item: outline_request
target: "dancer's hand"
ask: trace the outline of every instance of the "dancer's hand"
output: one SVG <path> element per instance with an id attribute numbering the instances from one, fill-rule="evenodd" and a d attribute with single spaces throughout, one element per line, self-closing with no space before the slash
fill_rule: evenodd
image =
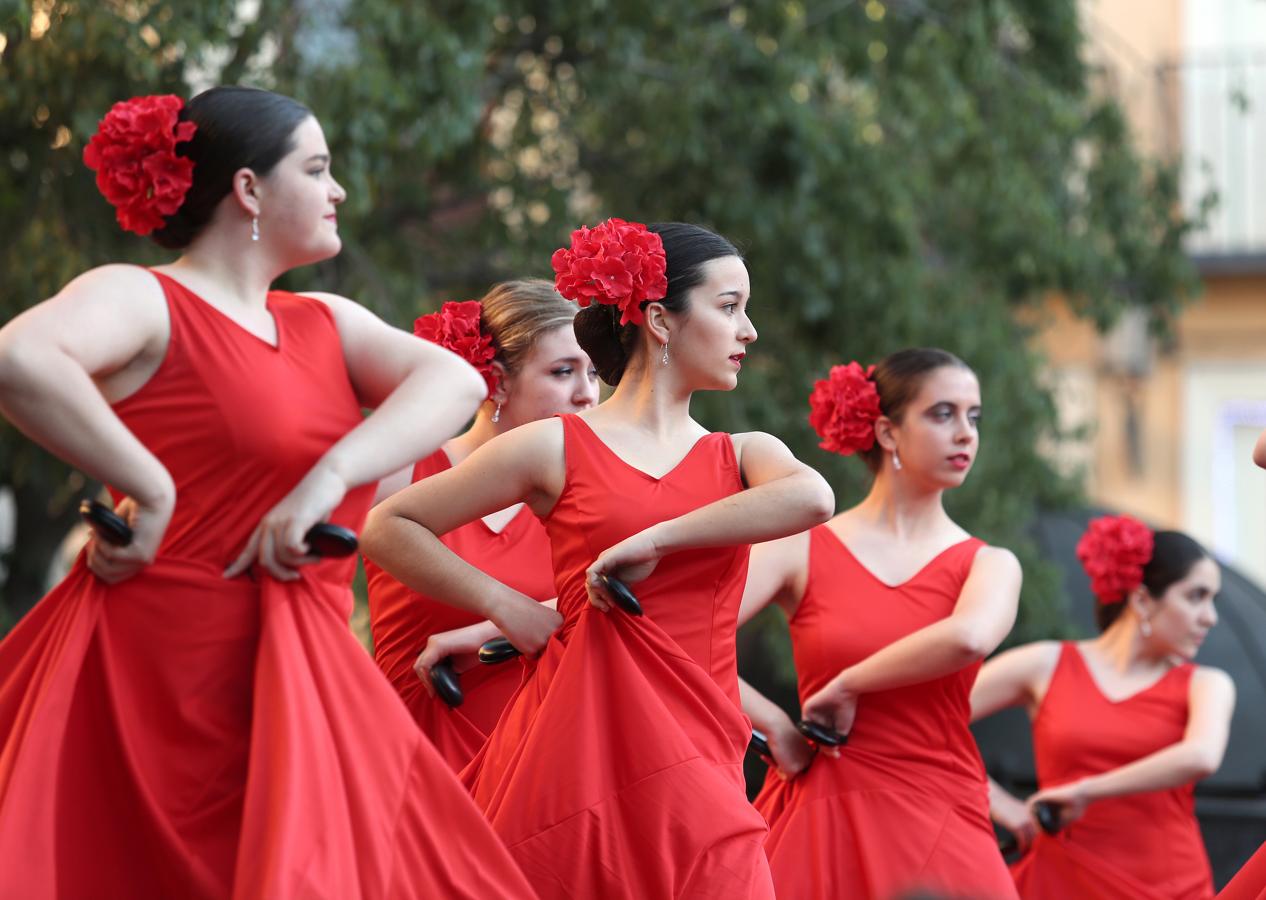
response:
<path id="1" fill-rule="evenodd" d="M 841 673 L 820 690 L 808 698 L 802 706 L 802 718 L 818 723 L 843 735 L 848 735 L 852 728 L 856 714 L 859 695 L 847 687 Z M 819 751 L 833 757 L 840 756 L 840 747 L 820 746 Z"/>
<path id="2" fill-rule="evenodd" d="M 1022 801 L 1007 792 L 1001 792 L 992 799 L 990 812 L 992 819 L 1011 833 L 1015 838 L 1019 852 L 1025 853 L 1035 838 L 1037 826 L 1028 806 Z"/>
<path id="3" fill-rule="evenodd" d="M 535 657 L 540 655 L 552 635 L 562 625 L 563 617 L 555 610 L 524 595 L 514 592 L 501 604 L 491 618 L 495 625 L 514 647 L 527 657 Z"/>
<path id="4" fill-rule="evenodd" d="M 112 585 L 129 578 L 154 561 L 159 547 L 174 511 L 175 495 L 174 491 L 162 493 L 145 504 L 127 496 L 114 511 L 131 526 L 133 534 L 132 541 L 126 546 L 113 545 L 93 534 L 87 545 L 87 567 L 98 577 Z"/>
<path id="5" fill-rule="evenodd" d="M 1085 782 L 1080 780 L 1039 791 L 1028 798 L 1026 804 L 1030 814 L 1036 822 L 1035 805 L 1040 802 L 1052 803 L 1059 815 L 1060 828 L 1065 828 L 1083 815 L 1090 800 Z"/>
<path id="6" fill-rule="evenodd" d="M 590 603 L 603 612 L 609 611 L 613 602 L 605 588 L 602 576 L 613 575 L 626 584 L 632 584 L 645 579 L 653 572 L 661 558 L 662 552 L 653 538 L 652 529 L 646 529 L 623 540 L 600 553 L 586 571 L 586 587 Z"/>
<path id="7" fill-rule="evenodd" d="M 772 729 L 766 736 L 773 757 L 772 761 L 777 775 L 784 780 L 792 780 L 808 768 L 815 754 L 814 746 L 801 735 L 789 717 Z"/>
<path id="8" fill-rule="evenodd" d="M 477 652 L 484 643 L 498 635 L 496 628 L 490 622 L 481 622 L 467 626 L 434 634 L 429 637 L 426 645 L 414 664 L 414 670 L 428 692 L 433 692 L 429 673 L 436 664 L 447 658 L 451 660 L 454 671 L 459 674 L 476 667 L 478 663 Z"/>
<path id="9" fill-rule="evenodd" d="M 257 563 L 277 580 L 290 581 L 299 578 L 298 567 L 319 561 L 319 557 L 310 554 L 303 537 L 312 526 L 324 520 L 342 500 L 348 486 L 336 472 L 319 463 L 275 506 L 265 514 L 251 535 L 244 549 L 224 573 L 224 577 L 232 579 Z"/>

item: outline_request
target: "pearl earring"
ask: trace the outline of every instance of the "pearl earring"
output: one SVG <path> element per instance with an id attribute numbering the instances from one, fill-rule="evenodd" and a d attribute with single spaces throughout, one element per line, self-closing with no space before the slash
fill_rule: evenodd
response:
<path id="1" fill-rule="evenodd" d="M 251 227 L 251 241 L 256 242 L 260 241 L 259 221 L 257 216 L 252 218 Z"/>
<path id="2" fill-rule="evenodd" d="M 498 423 L 500 420 L 502 405 L 501 403 L 497 403 L 493 414 L 490 420 L 494 423 Z"/>
<path id="3" fill-rule="evenodd" d="M 669 359 L 668 342 L 665 342 L 663 346 L 661 361 L 662 361 L 662 365 L 667 366 L 669 365 Z"/>
<path id="4" fill-rule="evenodd" d="M 900 471 L 903 467 L 896 449 L 892 450 L 892 461 L 894 470 Z"/>

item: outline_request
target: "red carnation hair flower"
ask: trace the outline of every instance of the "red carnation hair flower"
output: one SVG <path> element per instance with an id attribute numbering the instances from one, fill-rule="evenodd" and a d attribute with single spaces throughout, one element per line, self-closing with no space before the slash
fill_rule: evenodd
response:
<path id="1" fill-rule="evenodd" d="M 593 228 L 582 227 L 572 232 L 570 248 L 559 248 L 552 257 L 556 288 L 563 297 L 585 307 L 594 302 L 617 306 L 621 311 L 620 324 L 641 324 L 644 319 L 640 306 L 644 302 L 662 299 L 667 293 L 666 258 L 661 238 L 642 224 L 612 218 Z"/>
<path id="2" fill-rule="evenodd" d="M 451 301 L 443 303 L 438 312 L 424 315 L 415 319 L 414 334 L 453 352 L 473 366 L 483 376 L 490 396 L 498 385 L 498 375 L 492 364 L 496 351 L 492 337 L 482 326 L 482 307 L 478 300 L 457 302 Z"/>
<path id="3" fill-rule="evenodd" d="M 83 153 L 84 164 L 97 173 L 96 184 L 101 193 L 116 209 L 116 218 L 122 228 L 143 236 L 165 226 L 165 218 L 179 209 L 193 181 L 194 161 L 175 152 L 176 144 L 191 140 L 196 130 L 195 123 L 178 119 L 184 102 L 174 95 L 140 96 L 115 104 L 102 120 Z"/>
<path id="4" fill-rule="evenodd" d="M 1129 515 L 1099 517 L 1092 520 L 1076 546 L 1076 554 L 1090 578 L 1092 590 L 1101 604 L 1108 604 L 1121 601 L 1143 583 L 1143 568 L 1152 558 L 1155 537 L 1149 528 Z"/>
<path id="5" fill-rule="evenodd" d="M 855 361 L 832 367 L 827 378 L 816 381 L 810 397 L 810 423 L 821 439 L 820 448 L 846 456 L 871 449 L 875 442 L 874 423 L 882 414 L 877 387 L 871 377 L 874 371 L 873 365 L 865 369 Z"/>

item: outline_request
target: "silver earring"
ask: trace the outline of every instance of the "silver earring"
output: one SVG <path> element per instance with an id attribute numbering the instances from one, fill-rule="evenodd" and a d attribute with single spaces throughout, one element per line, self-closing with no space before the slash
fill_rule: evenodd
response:
<path id="1" fill-rule="evenodd" d="M 497 403 L 493 414 L 490 420 L 494 423 L 498 423 L 500 420 L 502 405 L 501 403 Z"/>
<path id="2" fill-rule="evenodd" d="M 663 346 L 661 361 L 664 366 L 669 365 L 669 359 L 668 342 L 665 342 Z"/>
<path id="3" fill-rule="evenodd" d="M 1140 632 L 1145 637 L 1150 637 L 1152 632 L 1152 628 L 1148 619 L 1142 619 L 1140 623 Z"/>
<path id="4" fill-rule="evenodd" d="M 251 229 L 251 240 L 254 242 L 259 242 L 260 237 L 258 216 L 252 218 Z"/>
<path id="5" fill-rule="evenodd" d="M 902 468 L 902 464 L 899 457 L 898 453 L 896 449 L 892 450 L 892 462 L 894 470 L 900 471 Z"/>

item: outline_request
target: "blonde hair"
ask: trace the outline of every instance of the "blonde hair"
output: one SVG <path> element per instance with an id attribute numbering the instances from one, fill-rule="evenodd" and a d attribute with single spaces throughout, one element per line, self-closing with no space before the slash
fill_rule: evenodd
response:
<path id="1" fill-rule="evenodd" d="M 497 351 L 496 358 L 510 374 L 515 373 L 530 354 L 538 339 L 555 328 L 572 325 L 578 308 L 558 294 L 552 282 L 540 279 L 524 279 L 495 284 L 481 299 L 482 323 L 491 335 Z"/>

